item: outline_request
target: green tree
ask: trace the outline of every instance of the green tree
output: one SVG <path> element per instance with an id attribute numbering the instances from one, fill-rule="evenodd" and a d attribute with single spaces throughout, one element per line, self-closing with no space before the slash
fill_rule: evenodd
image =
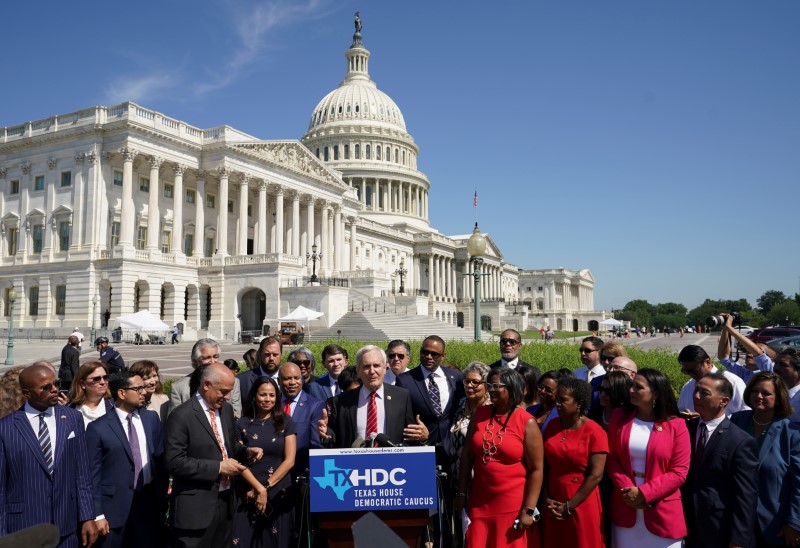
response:
<path id="1" fill-rule="evenodd" d="M 645 300 L 637 299 L 628 302 L 620 313 L 615 315 L 619 320 L 630 321 L 632 325 L 645 326 L 649 326 L 653 325 L 653 316 L 656 311 L 655 306 Z"/>
<path id="2" fill-rule="evenodd" d="M 730 300 L 718 300 L 706 299 L 702 304 L 688 312 L 687 316 L 689 325 L 705 325 L 707 318 L 714 315 L 724 312 L 730 313 L 739 312 L 742 316 L 743 323 L 754 322 L 750 318 L 754 315 L 754 311 L 746 299 Z"/>
<path id="3" fill-rule="evenodd" d="M 757 299 L 757 303 L 760 313 L 765 316 L 769 316 L 770 311 L 777 305 L 784 303 L 787 299 L 786 295 L 781 291 L 775 290 L 767 290 L 762 296 Z"/>
<path id="4" fill-rule="evenodd" d="M 787 300 L 782 303 L 775 305 L 766 316 L 767 320 L 770 325 L 796 325 L 800 324 L 800 306 L 794 300 Z"/>

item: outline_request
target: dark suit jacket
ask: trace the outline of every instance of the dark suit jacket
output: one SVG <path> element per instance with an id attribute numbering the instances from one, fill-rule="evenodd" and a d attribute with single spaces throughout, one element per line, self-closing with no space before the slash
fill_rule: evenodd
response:
<path id="1" fill-rule="evenodd" d="M 168 417 L 165 426 L 165 454 L 168 470 L 173 478 L 171 515 L 174 527 L 181 529 L 202 529 L 211 524 L 219 491 L 220 476 L 219 469 L 222 455 L 207 414 L 195 396 L 178 406 Z M 227 456 L 243 461 L 247 449 L 239 443 L 232 407 L 226 402 L 220 411 Z"/>
<path id="2" fill-rule="evenodd" d="M 54 409 L 56 423 L 55 442 L 55 452 L 53 456 L 53 476 L 49 474 L 38 439 L 24 411 L 24 407 L 0 420 L 0 537 L 41 523 L 51 523 L 57 526 L 62 537 L 75 533 L 80 522 L 94 519 L 96 515 L 93 507 L 91 480 L 82 415 L 73 409 L 58 405 Z"/>
<path id="3" fill-rule="evenodd" d="M 787 524 L 800 531 L 800 432 L 790 426 L 789 419 L 776 419 L 768 429 L 759 450 L 757 519 L 763 535 L 768 543 L 780 545 L 785 541 L 778 534 L 783 526 Z M 744 429 L 749 427 L 754 412 L 750 410 L 743 410 L 733 414 L 730 418 L 732 423 Z"/>
<path id="4" fill-rule="evenodd" d="M 333 410 L 329 417 L 328 434 L 333 437 L 328 444 L 338 448 L 349 448 L 358 437 L 357 418 L 357 411 L 360 388 L 347 391 L 332 399 Z M 399 445 L 403 443 L 403 429 L 409 424 L 414 423 L 414 417 L 408 391 L 398 387 L 384 384 L 384 397 L 385 425 L 384 432 L 392 442 Z"/>
<path id="5" fill-rule="evenodd" d="M 686 548 L 726 548 L 732 543 L 747 547 L 755 547 L 754 528 L 756 515 L 758 462 L 756 443 L 752 436 L 735 425 L 728 418 L 724 419 L 709 438 L 700 463 L 695 458 L 697 428 L 700 420 L 696 418 L 687 422 L 692 446 L 692 459 L 687 480 L 682 489 L 685 513 L 689 535 L 686 540 Z"/>
<path id="6" fill-rule="evenodd" d="M 80 352 L 77 347 L 67 344 L 62 350 L 61 355 L 61 359 L 58 372 L 58 378 L 62 383 L 61 390 L 69 390 L 72 382 L 80 366 Z"/>
<path id="7" fill-rule="evenodd" d="M 97 515 L 105 515 L 111 529 L 125 526 L 130 512 L 134 491 L 133 479 L 134 465 L 129 441 L 115 409 L 89 424 L 86 434 L 88 453 L 92 471 L 94 506 Z M 163 504 L 166 500 L 166 487 L 167 483 L 161 427 L 159 417 L 154 411 L 140 410 L 140 415 L 145 432 L 148 458 L 153 473 L 154 493 L 163 494 L 163 499 L 153 499 L 150 504 Z"/>
<path id="8" fill-rule="evenodd" d="M 318 399 L 325 401 L 332 397 L 331 387 L 335 387 L 336 381 L 328 372 L 307 385 L 309 394 Z"/>
<path id="9" fill-rule="evenodd" d="M 541 372 L 538 367 L 527 363 L 519 359 L 518 361 L 518 365 L 524 365 L 532 368 L 537 378 L 541 377 Z M 491 369 L 502 367 L 502 359 L 500 359 L 490 365 Z"/>
<path id="10" fill-rule="evenodd" d="M 418 366 L 398 376 L 396 380 L 396 386 L 404 388 L 409 391 L 414 415 L 418 415 L 429 431 L 428 445 L 439 445 L 444 447 L 448 454 L 451 454 L 449 431 L 453 423 L 459 402 L 465 396 L 463 384 L 463 375 L 458 371 L 450 368 L 440 367 L 439 371 L 444 374 L 450 389 L 450 397 L 440 416 L 435 413 L 431 402 L 427 386 L 423 376 L 423 366 Z"/>
<path id="11" fill-rule="evenodd" d="M 302 390 L 310 394 L 310 386 L 311 384 L 316 382 L 316 381 L 319 377 L 315 375 L 312 374 L 307 382 L 304 381 Z"/>
<path id="12" fill-rule="evenodd" d="M 309 466 L 309 448 L 317 449 L 322 448 L 317 427 L 318 421 L 322 419 L 325 403 L 301 391 L 298 398 L 292 418 L 296 428 L 297 438 L 297 447 L 295 465 L 292 469 L 293 481 L 300 475 L 308 478 L 306 471 Z"/>

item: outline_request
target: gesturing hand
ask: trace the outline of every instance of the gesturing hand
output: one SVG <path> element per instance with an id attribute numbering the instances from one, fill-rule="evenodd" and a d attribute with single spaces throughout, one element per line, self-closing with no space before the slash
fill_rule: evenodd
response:
<path id="1" fill-rule="evenodd" d="M 220 474 L 226 476 L 237 476 L 247 468 L 236 460 L 237 459 L 227 458 L 220 461 Z"/>
<path id="2" fill-rule="evenodd" d="M 317 427 L 318 433 L 321 439 L 327 439 L 325 440 L 332 438 L 327 434 L 328 420 L 328 414 L 326 409 L 323 409 L 323 417 L 317 423 Z"/>
<path id="3" fill-rule="evenodd" d="M 412 441 L 424 441 L 428 439 L 429 433 L 428 429 L 421 420 L 419 415 L 416 415 L 416 422 L 405 427 L 403 432 L 405 440 Z"/>

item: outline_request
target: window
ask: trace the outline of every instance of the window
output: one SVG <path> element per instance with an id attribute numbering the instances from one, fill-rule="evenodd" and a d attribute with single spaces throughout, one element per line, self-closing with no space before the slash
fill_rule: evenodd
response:
<path id="1" fill-rule="evenodd" d="M 8 255 L 12 256 L 16 255 L 17 250 L 18 234 L 18 228 L 9 228 L 7 231 L 7 241 Z"/>
<path id="2" fill-rule="evenodd" d="M 190 203 L 194 204 L 196 200 L 196 191 L 192 189 L 186 189 L 185 202 Z"/>
<path id="3" fill-rule="evenodd" d="M 123 184 L 123 173 L 122 171 L 114 170 L 113 175 L 113 185 L 118 186 L 122 186 Z"/>
<path id="4" fill-rule="evenodd" d="M 365 159 L 367 159 L 367 160 L 371 159 L 371 147 L 368 143 L 365 148 Z"/>
<path id="5" fill-rule="evenodd" d="M 35 286 L 29 288 L 29 316 L 38 316 L 39 296 L 39 287 Z"/>
<path id="6" fill-rule="evenodd" d="M 215 208 L 216 199 L 215 195 L 211 194 L 206 194 L 206 207 L 209 208 Z"/>
<path id="7" fill-rule="evenodd" d="M 344 147 L 344 158 L 345 160 L 350 159 L 350 149 L 348 144 L 345 144 Z"/>
<path id="8" fill-rule="evenodd" d="M 354 149 L 355 159 L 360 159 L 361 155 L 360 154 L 360 144 L 356 144 Z"/>
<path id="9" fill-rule="evenodd" d="M 248 204 L 247 209 L 247 213 L 248 217 L 252 217 L 253 215 L 253 208 L 252 204 Z"/>
<path id="10" fill-rule="evenodd" d="M 56 301 L 55 306 L 55 311 L 56 315 L 65 315 L 66 293 L 66 285 L 57 285 L 55 288 L 55 297 Z"/>
<path id="11" fill-rule="evenodd" d="M 144 250 L 146 246 L 147 234 L 147 226 L 139 226 L 137 229 L 137 234 L 136 249 Z"/>
<path id="12" fill-rule="evenodd" d="M 232 201 L 228 201 L 227 208 L 227 209 L 229 213 L 233 213 L 234 211 L 234 202 Z"/>
<path id="13" fill-rule="evenodd" d="M 376 148 L 376 160 L 381 160 L 381 147 L 379 144 Z"/>
<path id="14" fill-rule="evenodd" d="M 14 195 L 15 194 L 19 194 L 19 180 L 11 180 L 10 183 L 10 194 Z"/>
<path id="15" fill-rule="evenodd" d="M 44 225 L 34 225 L 32 230 L 33 248 L 32 252 L 35 254 L 39 254 L 42 252 L 44 235 Z"/>
<path id="16" fill-rule="evenodd" d="M 121 225 L 119 221 L 114 221 L 111 225 L 111 237 L 110 244 L 112 248 L 117 246 L 119 244 Z"/>
<path id="17" fill-rule="evenodd" d="M 538 291 L 543 291 L 543 286 L 539 286 L 538 289 Z M 530 288 L 529 289 L 530 291 Z"/>
<path id="18" fill-rule="evenodd" d="M 163 231 L 161 234 L 161 252 L 166 254 L 171 252 L 171 231 Z"/>
<path id="19" fill-rule="evenodd" d="M 139 188 L 141 192 L 144 192 L 149 193 L 149 186 L 150 182 L 149 178 L 140 177 Z"/>
<path id="20" fill-rule="evenodd" d="M 204 243 L 204 256 L 206 257 L 210 257 L 213 255 L 214 251 L 214 239 L 212 238 L 206 238 L 205 242 Z"/>
<path id="21" fill-rule="evenodd" d="M 59 222 L 59 251 L 68 251 L 70 244 L 70 222 Z"/>
<path id="22" fill-rule="evenodd" d="M 329 147 L 325 146 L 327 147 L 324 147 L 324 161 L 329 161 Z"/>
<path id="23" fill-rule="evenodd" d="M 318 148 L 316 148 L 315 153 L 316 156 L 319 160 L 320 156 L 320 149 Z"/>
<path id="24" fill-rule="evenodd" d="M 334 159 L 335 160 L 339 160 L 339 149 L 338 145 L 334 145 L 333 149 Z"/>
<path id="25" fill-rule="evenodd" d="M 163 195 L 165 198 L 169 198 L 172 199 L 174 194 L 174 188 L 173 184 L 165 183 L 164 186 Z"/>
<path id="26" fill-rule="evenodd" d="M 36 191 L 40 191 L 44 190 L 45 186 L 45 179 L 44 175 L 39 175 L 35 177 L 34 182 L 34 190 Z"/>
<path id="27" fill-rule="evenodd" d="M 187 256 L 192 256 L 194 247 L 194 241 L 193 234 L 185 234 L 184 239 L 184 254 Z"/>
<path id="28" fill-rule="evenodd" d="M 70 171 L 66 171 L 61 173 L 61 187 L 70 187 L 72 182 L 71 172 Z"/>

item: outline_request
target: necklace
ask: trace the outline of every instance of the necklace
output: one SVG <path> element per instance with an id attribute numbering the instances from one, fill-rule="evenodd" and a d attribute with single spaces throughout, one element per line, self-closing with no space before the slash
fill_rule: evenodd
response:
<path id="1" fill-rule="evenodd" d="M 504 423 L 500 423 L 499 418 L 496 423 L 500 425 L 500 429 L 496 432 L 494 430 L 494 422 L 497 415 L 496 410 L 493 405 L 493 411 L 492 416 L 486 426 L 484 431 L 482 448 L 484 453 L 482 458 L 483 464 L 488 464 L 492 458 L 496 455 L 498 448 L 501 444 L 508 423 L 515 410 L 513 407 L 509 412 Z"/>
<path id="2" fill-rule="evenodd" d="M 764 423 L 760 422 L 756 420 L 755 415 L 753 415 L 752 419 L 753 423 L 759 426 L 768 426 L 770 425 L 772 421 L 771 420 Z"/>
<path id="3" fill-rule="evenodd" d="M 560 438 L 560 442 L 564 443 L 567 439 L 567 430 L 579 429 L 582 418 L 583 417 L 579 417 L 573 424 L 568 427 L 565 427 L 562 421 L 562 437 Z"/>
<path id="4" fill-rule="evenodd" d="M 604 408 L 601 417 L 601 422 L 603 426 L 608 426 L 610 422 L 610 421 L 611 420 L 606 418 L 606 414 L 609 409 L 610 408 Z"/>

